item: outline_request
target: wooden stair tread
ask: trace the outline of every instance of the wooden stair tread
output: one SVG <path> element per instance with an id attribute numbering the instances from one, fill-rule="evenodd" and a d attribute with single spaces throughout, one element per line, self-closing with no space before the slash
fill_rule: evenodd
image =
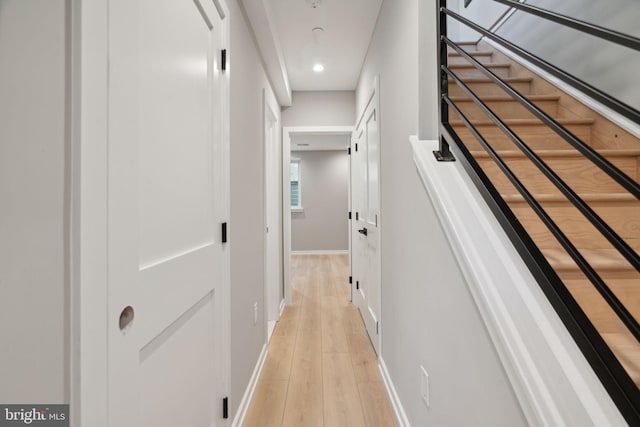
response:
<path id="1" fill-rule="evenodd" d="M 461 46 L 464 45 L 468 46 L 469 45 L 477 45 L 478 43 L 478 41 L 459 41 L 455 42 L 454 40 L 454 43 Z"/>
<path id="2" fill-rule="evenodd" d="M 502 120 L 506 125 L 517 126 L 542 126 L 547 127 L 547 125 L 536 119 L 504 119 Z M 584 119 L 581 118 L 577 119 L 572 118 L 568 119 L 565 118 L 561 119 L 555 119 L 558 123 L 564 126 L 579 125 L 592 125 L 595 120 L 590 118 Z M 474 126 L 497 126 L 493 120 L 487 119 L 488 120 L 473 120 L 471 121 Z M 453 126 L 464 126 L 463 121 L 451 120 L 450 123 Z"/>
<path id="3" fill-rule="evenodd" d="M 567 150 L 563 149 L 555 150 L 544 149 L 535 151 L 540 157 L 575 158 L 583 158 L 584 156 L 576 150 Z M 598 150 L 598 153 L 607 158 L 616 157 L 633 157 L 640 156 L 640 149 L 606 149 L 602 150 Z M 517 150 L 497 150 L 497 152 L 501 158 L 524 158 L 525 154 L 521 151 Z M 488 152 L 484 151 L 470 151 L 474 158 L 489 158 L 490 156 Z"/>
<path id="4" fill-rule="evenodd" d="M 480 77 L 464 77 L 460 79 L 465 83 L 469 84 L 478 83 L 494 83 L 492 79 Z M 533 81 L 533 77 L 505 77 L 501 79 L 501 80 L 507 83 L 529 83 Z M 455 84 L 455 80 L 449 79 L 449 83 Z"/>
<path id="5" fill-rule="evenodd" d="M 463 63 L 459 64 L 452 64 L 448 65 L 448 68 L 453 69 L 476 69 L 476 65 L 469 63 Z M 488 64 L 482 64 L 487 68 L 509 68 L 513 65 L 509 63 L 492 63 Z"/>
<path id="6" fill-rule="evenodd" d="M 493 51 L 484 50 L 482 51 L 471 51 L 465 52 L 470 56 L 491 56 L 493 55 Z M 448 55 L 452 57 L 459 57 L 463 56 L 460 53 L 456 52 L 449 52 Z"/>
<path id="7" fill-rule="evenodd" d="M 640 385 L 640 347 L 636 339 L 629 333 L 601 333 L 602 337 L 612 350 L 629 375 L 636 385 Z"/>
<path id="8" fill-rule="evenodd" d="M 507 96 L 492 95 L 490 96 L 482 96 L 481 99 L 485 102 L 518 102 L 513 97 Z M 559 101 L 561 97 L 558 95 L 527 95 L 526 98 L 531 101 Z M 460 96 L 450 96 L 449 98 L 453 101 L 457 103 L 464 102 L 474 102 L 472 98 Z"/>
<path id="9" fill-rule="evenodd" d="M 616 249 L 602 249 L 579 249 L 582 254 L 596 271 L 619 270 L 636 271 L 620 254 Z M 574 270 L 578 268 L 572 258 L 562 249 L 554 248 L 542 248 L 541 251 L 550 264 L 556 271 L 569 270 Z"/>
<path id="10" fill-rule="evenodd" d="M 587 203 L 592 202 L 628 202 L 639 201 L 631 193 L 608 193 L 604 194 L 600 193 L 590 193 L 588 194 L 580 194 L 580 198 Z M 533 194 L 534 198 L 540 203 L 551 202 L 571 203 L 566 198 L 566 197 L 560 194 Z M 523 196 L 519 194 L 506 194 L 501 197 L 508 203 L 526 203 Z"/>

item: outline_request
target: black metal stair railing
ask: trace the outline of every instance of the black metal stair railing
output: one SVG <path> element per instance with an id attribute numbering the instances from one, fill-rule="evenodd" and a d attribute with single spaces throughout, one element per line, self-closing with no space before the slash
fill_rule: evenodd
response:
<path id="1" fill-rule="evenodd" d="M 440 77 L 440 147 L 435 154 L 439 161 L 455 161 L 448 143 L 453 143 L 458 156 L 501 223 L 594 370 L 629 424 L 640 425 L 640 391 L 595 327 L 498 191 L 449 121 L 449 111 L 453 111 L 489 155 L 594 287 L 636 340 L 640 343 L 640 324 L 574 244 L 522 182 L 487 139 L 474 126 L 472 122 L 449 96 L 449 82 L 454 82 L 565 197 L 636 271 L 640 273 L 640 255 L 602 218 L 521 138 L 459 77 L 448 66 L 448 48 L 452 49 L 565 141 L 633 196 L 636 200 L 640 199 L 640 185 L 608 160 L 464 50 L 447 36 L 447 18 L 454 19 L 588 95 L 620 114 L 640 125 L 640 112 L 609 95 L 447 8 L 446 0 L 438 0 L 438 28 L 439 46 L 438 65 Z M 640 39 L 513 0 L 494 0 L 519 10 L 583 32 L 640 52 Z"/>

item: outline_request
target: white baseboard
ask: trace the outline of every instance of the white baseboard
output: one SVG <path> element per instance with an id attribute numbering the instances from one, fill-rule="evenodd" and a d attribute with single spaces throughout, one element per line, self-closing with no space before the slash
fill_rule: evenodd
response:
<path id="1" fill-rule="evenodd" d="M 349 254 L 349 250 L 312 250 L 310 251 L 293 251 L 292 250 L 291 255 L 345 255 Z"/>
<path id="2" fill-rule="evenodd" d="M 267 355 L 267 344 L 265 344 L 262 350 L 249 382 L 232 423 L 231 427 L 240 427 L 243 425 L 248 409 L 257 386 L 258 381 Z"/>
<path id="3" fill-rule="evenodd" d="M 400 427 L 410 427 L 410 423 L 402 405 L 400 399 L 398 395 L 391 379 L 385 363 L 382 357 L 379 357 L 379 362 L 378 366 L 380 371 L 388 394 L 393 408 L 396 415 L 397 420 Z"/>

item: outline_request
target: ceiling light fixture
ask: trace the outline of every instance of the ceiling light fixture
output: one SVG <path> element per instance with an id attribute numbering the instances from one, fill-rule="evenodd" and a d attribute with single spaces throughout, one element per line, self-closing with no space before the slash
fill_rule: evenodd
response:
<path id="1" fill-rule="evenodd" d="M 318 63 L 313 66 L 313 71 L 317 72 L 318 73 L 324 71 L 324 67 L 323 65 Z"/>

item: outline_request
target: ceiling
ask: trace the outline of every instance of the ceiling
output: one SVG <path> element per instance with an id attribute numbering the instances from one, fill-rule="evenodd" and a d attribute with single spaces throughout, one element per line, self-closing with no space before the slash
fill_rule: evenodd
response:
<path id="1" fill-rule="evenodd" d="M 339 90 L 355 90 L 361 69 L 377 19 L 382 0 L 263 0 L 268 11 L 273 34 L 282 56 L 291 90 L 296 91 Z M 322 73 L 313 72 L 313 66 L 320 62 L 325 68 Z M 325 31 L 311 31 L 319 26 Z M 317 3 L 317 7 L 312 9 L 311 5 Z"/>

